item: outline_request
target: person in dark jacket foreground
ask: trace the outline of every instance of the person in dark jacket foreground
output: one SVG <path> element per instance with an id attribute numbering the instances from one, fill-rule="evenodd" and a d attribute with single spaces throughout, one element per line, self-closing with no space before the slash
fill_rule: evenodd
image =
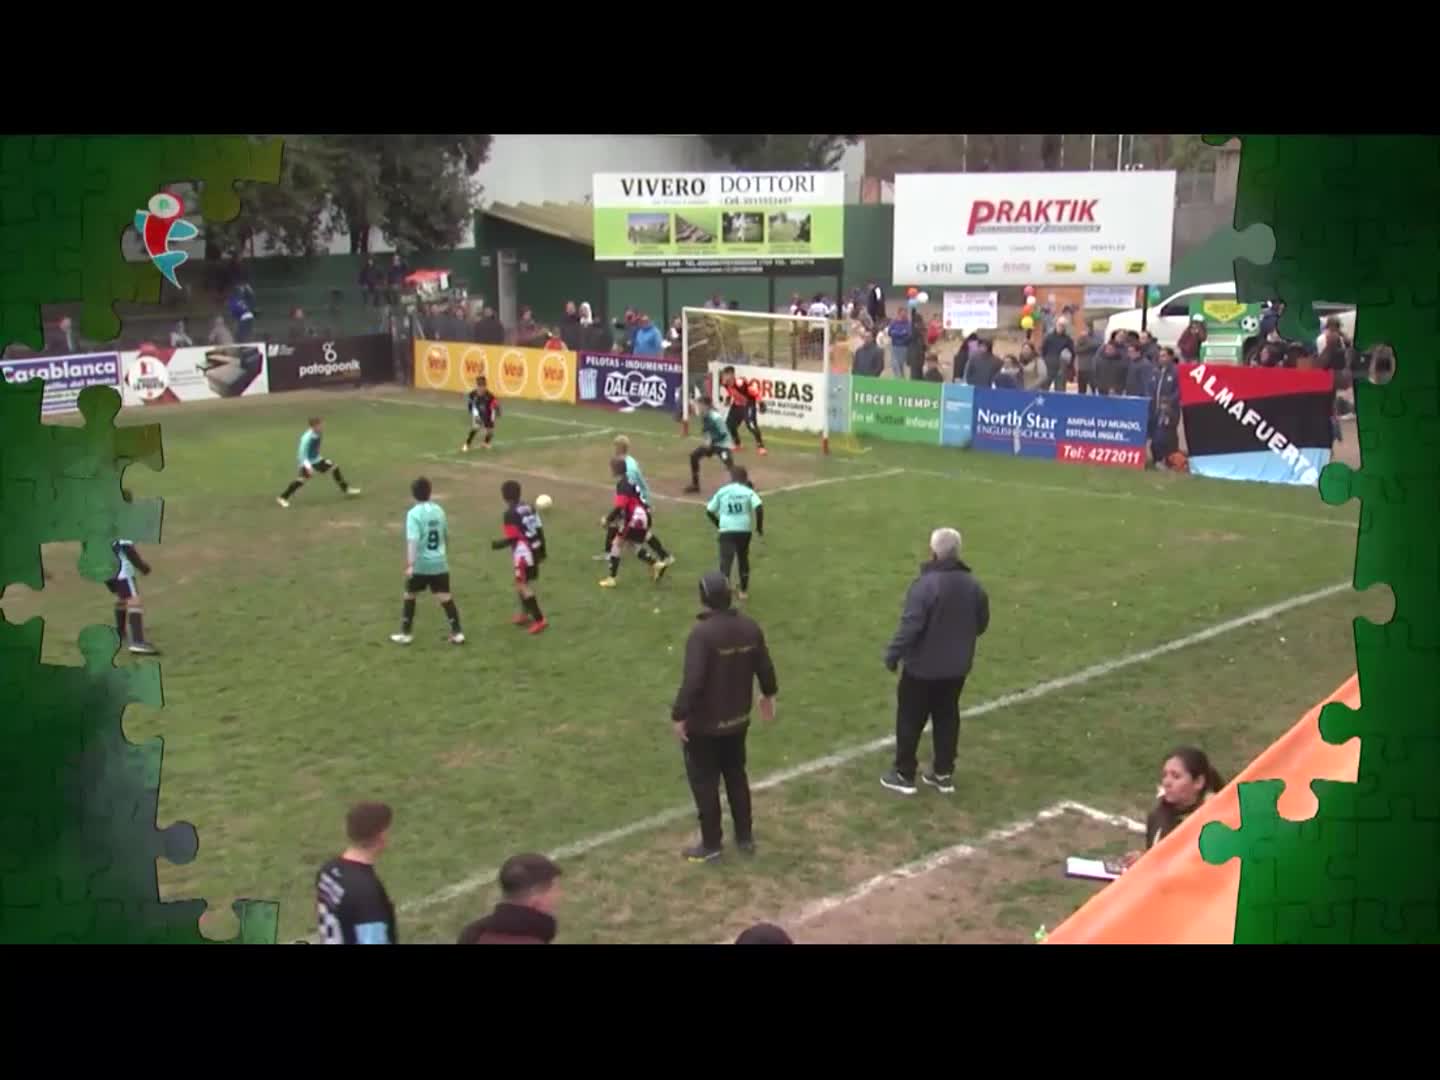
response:
<path id="1" fill-rule="evenodd" d="M 989 629 L 989 597 L 960 557 L 961 535 L 952 528 L 935 529 L 930 538 L 931 561 L 924 563 L 907 593 L 899 626 L 885 653 L 885 667 L 893 672 L 903 663 L 897 691 L 896 750 L 893 770 L 880 779 L 885 788 L 908 795 L 916 793 L 917 748 L 927 721 L 933 722 L 933 769 L 920 778 L 945 795 L 954 792 L 953 778 L 960 722 L 958 700 L 974 661 L 977 639 Z"/>
<path id="2" fill-rule="evenodd" d="M 753 925 L 740 933 L 733 944 L 794 944 L 793 940 L 783 928 L 770 923 L 761 922 Z"/>
<path id="3" fill-rule="evenodd" d="M 543 854 L 523 854 L 509 858 L 502 866 L 498 877 L 502 898 L 491 914 L 469 924 L 461 932 L 457 944 L 550 944 L 556 936 L 557 926 L 554 911 L 560 896 L 559 879 L 562 873 L 559 867 Z"/>
<path id="4" fill-rule="evenodd" d="M 885 361 L 884 352 L 876 342 L 876 334 L 872 331 L 866 331 L 864 344 L 856 350 L 852 362 L 852 374 L 870 377 L 879 377 L 883 375 Z"/>
<path id="5" fill-rule="evenodd" d="M 682 682 L 672 708 L 673 729 L 682 746 L 686 770 L 699 815 L 702 842 L 683 853 L 691 862 L 709 862 L 723 854 L 719 784 L 723 777 L 734 826 L 736 846 L 744 854 L 754 854 L 751 796 L 745 765 L 753 682 L 758 681 L 762 696 L 758 706 L 762 719 L 773 723 L 778 683 L 763 632 L 753 620 L 732 608 L 730 588 L 726 577 L 713 569 L 702 576 L 699 585 L 702 611 L 686 642 Z"/>

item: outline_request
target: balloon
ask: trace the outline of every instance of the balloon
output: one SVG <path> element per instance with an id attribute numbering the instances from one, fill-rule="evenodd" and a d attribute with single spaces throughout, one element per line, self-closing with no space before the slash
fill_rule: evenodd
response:
<path id="1" fill-rule="evenodd" d="M 911 298 L 915 297 L 919 293 L 919 289 L 915 287 L 909 287 L 907 290 L 907 297 Z"/>
<path id="2" fill-rule="evenodd" d="M 928 292 L 923 291 L 918 294 L 917 298 L 920 303 L 924 304 L 929 302 Z"/>
<path id="3" fill-rule="evenodd" d="M 1029 315 L 1025 315 L 1021 320 L 1021 328 L 1028 331 L 1034 327 L 1034 319 Z"/>
<path id="4" fill-rule="evenodd" d="M 1024 287 L 1023 293 L 1027 297 L 1034 297 L 1036 289 L 1032 286 L 1028 285 Z"/>

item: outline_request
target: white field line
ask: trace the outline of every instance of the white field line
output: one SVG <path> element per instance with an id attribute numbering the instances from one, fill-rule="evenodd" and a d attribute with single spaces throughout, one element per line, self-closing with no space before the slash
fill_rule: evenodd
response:
<path id="1" fill-rule="evenodd" d="M 504 472 L 511 475 L 533 477 L 575 487 L 584 487 L 614 493 L 614 485 L 538 470 L 509 467 L 503 463 L 465 459 L 456 459 L 446 455 L 426 454 L 424 458 L 450 465 L 465 466 L 484 470 Z M 703 500 L 651 492 L 652 498 L 679 503 L 698 506 L 708 505 Z"/>
<path id="2" fill-rule="evenodd" d="M 380 405 L 391 405 L 407 407 L 427 408 L 464 414 L 463 399 L 457 396 L 457 404 L 453 406 L 437 402 L 424 401 L 387 397 L 374 397 L 365 399 L 368 403 Z M 560 426 L 590 429 L 599 429 L 606 426 L 598 424 L 559 418 L 534 413 L 513 411 L 505 408 L 502 401 L 502 419 L 507 416 Z"/>
<path id="3" fill-rule="evenodd" d="M 957 844 L 916 861 L 875 876 L 846 892 L 817 900 L 805 905 L 798 913 L 783 920 L 786 925 L 803 925 L 837 909 L 858 901 L 877 891 L 905 881 L 922 877 L 951 864 L 991 850 L 1031 830 L 1068 812 L 1077 813 L 1099 823 L 1143 834 L 1145 825 L 1120 815 L 1112 815 L 1072 801 L 1062 801 L 1040 811 L 1033 816 L 990 831 L 974 842 Z"/>
<path id="4" fill-rule="evenodd" d="M 844 476 L 820 479 L 796 483 L 766 490 L 764 496 L 769 496 L 781 493 L 800 491 L 828 485 L 897 476 L 905 471 L 900 468 L 893 468 L 887 470 Z"/>
<path id="5" fill-rule="evenodd" d="M 1299 595 L 1146 650 L 1096 664 L 1066 676 L 1042 682 L 1023 691 L 1007 694 L 962 710 L 961 718 L 971 718 L 1032 701 L 1060 691 L 1084 684 L 1126 668 L 1172 653 L 1329 597 L 1353 587 L 1347 581 Z M 574 841 L 548 853 L 556 861 L 578 857 L 621 840 L 693 817 L 694 807 L 674 807 L 623 826 Z M 894 746 L 892 734 L 778 771 L 751 784 L 754 792 L 770 790 L 797 778 L 835 768 Z M 496 870 L 490 869 L 399 906 L 400 913 L 411 914 L 460 897 L 494 882 Z"/>
<path id="6" fill-rule="evenodd" d="M 1204 504 L 1146 493 L 1097 491 L 1088 489 L 981 476 L 962 471 L 948 472 L 937 470 L 907 467 L 902 471 L 914 475 L 973 482 L 1080 497 L 1132 501 L 1142 505 L 1155 504 L 1177 506 L 1182 508 L 1219 514 L 1242 513 L 1331 527 L 1357 529 L 1357 522 L 1237 505 Z"/>

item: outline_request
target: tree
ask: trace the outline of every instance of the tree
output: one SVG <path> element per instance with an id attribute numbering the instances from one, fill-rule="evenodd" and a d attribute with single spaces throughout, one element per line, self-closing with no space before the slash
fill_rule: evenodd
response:
<path id="1" fill-rule="evenodd" d="M 741 170 L 761 170 L 827 171 L 838 165 L 847 147 L 856 145 L 861 135 L 727 134 L 701 136 L 711 149 Z"/>
<path id="2" fill-rule="evenodd" d="M 242 208 L 238 217 L 230 222 L 206 222 L 206 259 L 246 254 L 257 235 L 263 234 L 277 250 L 287 254 L 310 255 L 326 247 L 335 229 L 325 213 L 341 158 L 322 136 L 286 135 L 284 141 L 281 178 L 278 183 L 245 183 L 238 190 Z"/>

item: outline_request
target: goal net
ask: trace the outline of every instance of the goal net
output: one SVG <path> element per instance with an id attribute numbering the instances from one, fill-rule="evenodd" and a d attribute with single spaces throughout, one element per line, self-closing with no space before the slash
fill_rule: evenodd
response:
<path id="1" fill-rule="evenodd" d="M 681 348 L 684 384 L 690 401 L 706 395 L 722 406 L 719 373 L 727 367 L 733 367 L 738 378 L 755 381 L 761 388 L 765 411 L 759 419 L 767 441 L 813 446 L 817 442 L 826 453 L 831 449 L 832 412 L 841 405 L 832 395 L 832 372 L 849 373 L 850 336 L 842 320 L 705 308 L 682 308 Z M 691 414 L 688 409 L 683 417 L 688 435 Z"/>

